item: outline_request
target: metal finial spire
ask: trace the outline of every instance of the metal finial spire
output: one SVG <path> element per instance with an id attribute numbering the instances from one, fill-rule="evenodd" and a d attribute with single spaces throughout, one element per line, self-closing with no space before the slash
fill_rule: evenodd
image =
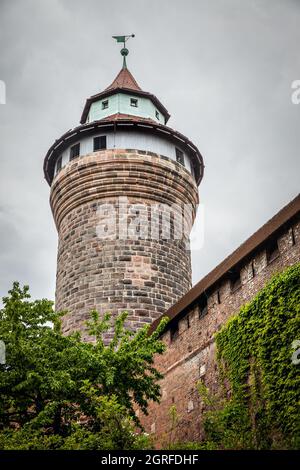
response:
<path id="1" fill-rule="evenodd" d="M 136 36 L 133 34 L 129 35 L 121 36 L 111 36 L 119 43 L 123 43 L 123 47 L 120 52 L 123 57 L 123 68 L 127 68 L 126 59 L 126 57 L 129 53 L 129 51 L 125 46 L 126 41 L 130 38 Z"/>

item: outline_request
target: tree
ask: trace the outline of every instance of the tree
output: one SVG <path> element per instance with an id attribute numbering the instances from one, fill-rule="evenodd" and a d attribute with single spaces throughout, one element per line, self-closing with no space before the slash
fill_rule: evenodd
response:
<path id="1" fill-rule="evenodd" d="M 160 388 L 157 382 L 162 376 L 153 365 L 154 355 L 164 352 L 164 345 L 158 338 L 165 325 L 164 320 L 155 332 L 149 335 L 147 325 L 134 335 L 123 327 L 128 314 L 122 313 L 112 325 L 111 315 L 105 314 L 101 320 L 97 311 L 91 312 L 91 319 L 88 323 L 89 333 L 95 338 L 93 343 L 82 342 L 79 332 L 65 337 L 61 332 L 61 314 L 54 311 L 52 302 L 46 299 L 31 301 L 28 286 L 22 288 L 15 282 L 7 297 L 3 297 L 3 308 L 0 312 L 0 338 L 6 345 L 6 363 L 0 365 L 0 449 L 49 449 L 59 448 L 106 449 L 128 449 L 145 444 L 142 435 L 135 432 L 137 426 L 141 428 L 135 409 L 139 408 L 147 414 L 148 400 L 160 401 Z M 114 325 L 114 335 L 108 347 L 103 343 L 102 334 Z"/>

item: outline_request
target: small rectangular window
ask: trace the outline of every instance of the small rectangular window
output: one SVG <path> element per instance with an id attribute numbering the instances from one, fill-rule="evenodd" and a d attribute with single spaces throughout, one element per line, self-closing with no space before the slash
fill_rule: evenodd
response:
<path id="1" fill-rule="evenodd" d="M 255 267 L 254 260 L 252 260 L 250 266 L 250 272 L 252 276 L 252 278 L 254 277 L 256 273 L 255 271 Z"/>
<path id="2" fill-rule="evenodd" d="M 130 105 L 133 107 L 138 107 L 138 99 L 132 98 L 130 100 Z"/>
<path id="3" fill-rule="evenodd" d="M 182 151 L 180 149 L 176 148 L 176 161 L 182 165 L 185 166 L 184 159 L 184 155 Z"/>
<path id="4" fill-rule="evenodd" d="M 294 246 L 296 243 L 295 235 L 293 227 L 291 227 L 290 232 L 290 237 L 292 246 Z"/>
<path id="5" fill-rule="evenodd" d="M 208 312 L 207 296 L 204 293 L 200 298 L 198 305 L 199 311 L 199 319 L 203 318 Z"/>
<path id="6" fill-rule="evenodd" d="M 56 173 L 57 173 L 61 170 L 62 166 L 62 156 L 61 156 L 57 159 L 56 168 Z"/>
<path id="7" fill-rule="evenodd" d="M 240 271 L 238 271 L 232 270 L 230 273 L 230 283 L 231 291 L 233 292 L 238 289 L 241 285 L 241 280 Z"/>
<path id="8" fill-rule="evenodd" d="M 219 289 L 217 292 L 217 304 L 221 304 L 221 294 Z"/>
<path id="9" fill-rule="evenodd" d="M 108 108 L 109 104 L 109 101 L 108 100 L 104 100 L 103 102 L 102 100 L 102 108 L 103 110 Z"/>
<path id="10" fill-rule="evenodd" d="M 190 319 L 189 315 L 187 315 L 186 320 L 186 324 L 187 328 L 190 328 Z"/>
<path id="11" fill-rule="evenodd" d="M 156 119 L 160 120 L 160 115 L 158 111 L 156 109 L 155 113 Z"/>
<path id="12" fill-rule="evenodd" d="M 79 156 L 80 154 L 80 143 L 78 143 L 74 145 L 70 148 L 70 160 L 71 160 Z"/>
<path id="13" fill-rule="evenodd" d="M 170 337 L 171 341 L 174 341 L 179 335 L 179 327 L 178 322 L 175 322 L 172 326 L 171 324 L 170 331 Z"/>
<path id="14" fill-rule="evenodd" d="M 272 240 L 267 247 L 266 252 L 267 258 L 267 262 L 268 264 L 277 258 L 278 258 L 280 253 L 279 254 L 278 241 L 276 240 Z"/>
<path id="15" fill-rule="evenodd" d="M 106 136 L 98 136 L 93 139 L 93 150 L 94 152 L 99 150 L 106 149 L 107 147 L 107 140 Z"/>

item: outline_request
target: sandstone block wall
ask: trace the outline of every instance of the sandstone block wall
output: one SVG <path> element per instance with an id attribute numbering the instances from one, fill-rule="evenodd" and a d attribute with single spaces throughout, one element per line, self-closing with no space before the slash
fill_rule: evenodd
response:
<path id="1" fill-rule="evenodd" d="M 67 164 L 56 176 L 52 184 L 50 200 L 59 238 L 57 266 L 56 297 L 56 309 L 69 311 L 63 318 L 63 331 L 67 333 L 76 330 L 84 330 L 84 324 L 92 309 L 96 309 L 102 314 L 108 311 L 114 314 L 127 310 L 129 314 L 128 324 L 134 331 L 146 323 L 150 323 L 164 312 L 191 288 L 191 272 L 190 253 L 187 248 L 186 237 L 179 240 L 158 238 L 160 239 L 132 237 L 125 239 L 102 239 L 97 231 L 99 224 L 99 204 L 107 203 L 118 207 L 118 198 L 127 196 L 129 204 L 180 204 L 190 204 L 192 208 L 191 219 L 195 217 L 198 194 L 196 183 L 190 173 L 181 165 L 165 157 L 150 152 L 118 149 L 101 151 L 78 158 Z M 149 217 L 149 211 L 142 208 L 145 222 Z M 84 338 L 89 339 L 85 332 Z"/>

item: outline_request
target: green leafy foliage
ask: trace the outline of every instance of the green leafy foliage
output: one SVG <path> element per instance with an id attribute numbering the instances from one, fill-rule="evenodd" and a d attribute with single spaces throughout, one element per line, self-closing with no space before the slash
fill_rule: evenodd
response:
<path id="1" fill-rule="evenodd" d="M 157 381 L 162 377 L 153 364 L 154 355 L 164 352 L 164 345 L 158 338 L 165 325 L 164 320 L 152 335 L 149 335 L 147 326 L 134 335 L 124 327 L 127 313 L 120 314 L 113 325 L 111 317 L 108 313 L 101 319 L 96 311 L 91 312 L 91 319 L 88 323 L 89 332 L 94 338 L 94 343 L 86 343 L 81 340 L 79 332 L 66 337 L 62 335 L 60 327 L 60 314 L 54 312 L 52 302 L 45 300 L 30 301 L 29 287 L 22 288 L 15 282 L 8 296 L 3 299 L 3 308 L 0 312 L 0 338 L 6 345 L 6 364 L 0 364 L 0 449 L 131 449 L 150 445 L 144 434 L 135 432 L 135 428 L 140 425 L 135 409 L 139 408 L 146 414 L 149 400 L 160 401 L 160 389 Z M 109 345 L 104 344 L 103 333 L 111 329 L 114 326 L 114 335 Z"/>
<path id="2" fill-rule="evenodd" d="M 205 418 L 205 428 L 208 439 L 215 442 L 221 448 L 247 449 L 245 448 L 262 449 L 283 448 L 296 449 L 300 448 L 300 366 L 292 362 L 292 343 L 300 338 L 300 264 L 288 268 L 285 272 L 276 275 L 264 289 L 248 304 L 241 309 L 238 315 L 230 320 L 216 336 L 218 360 L 221 376 L 230 394 L 230 399 L 226 394 L 219 398 L 219 403 L 212 403 L 208 393 L 203 384 L 199 386 L 199 392 L 210 409 Z"/>
<path id="3" fill-rule="evenodd" d="M 162 439 L 162 448 L 166 450 L 214 450 L 217 448 L 215 443 L 207 440 L 202 442 L 192 441 L 181 441 L 177 439 L 176 435 L 176 431 L 178 426 L 182 420 L 182 417 L 178 414 L 176 406 L 172 405 L 168 410 L 169 422 L 168 431 Z"/>

